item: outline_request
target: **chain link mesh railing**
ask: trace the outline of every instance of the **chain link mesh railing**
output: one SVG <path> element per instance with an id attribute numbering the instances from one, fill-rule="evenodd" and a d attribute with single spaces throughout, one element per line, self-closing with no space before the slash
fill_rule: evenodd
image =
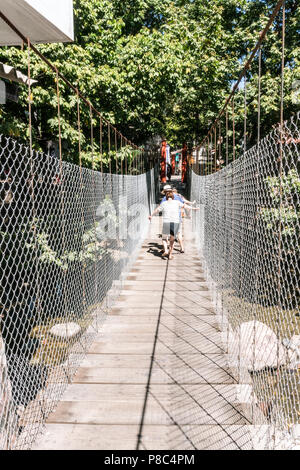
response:
<path id="1" fill-rule="evenodd" d="M 136 255 L 147 228 L 146 220 L 155 203 L 156 168 L 138 176 L 130 175 L 104 174 L 64 162 L 45 154 L 34 152 L 31 156 L 28 148 L 9 138 L 0 135 L 1 179 L 1 269 L 0 388 L 0 449 L 25 449 L 30 447 L 46 418 L 56 405 L 96 334 L 112 302 L 118 294 L 124 277 Z"/>
<path id="2" fill-rule="evenodd" d="M 250 392 L 248 399 L 248 411 L 253 424 L 265 426 L 265 433 L 258 434 L 267 449 L 299 448 L 300 406 L 299 399 L 300 345 L 300 245 L 299 241 L 300 227 L 300 181 L 299 174 L 300 112 L 284 123 L 283 129 L 279 127 L 253 147 L 223 169 L 207 176 L 190 173 L 191 200 L 196 199 L 202 210 L 193 213 L 193 224 L 200 252 L 204 260 L 207 276 L 211 282 L 217 315 L 222 329 L 230 366 L 239 382 L 247 387 Z"/>

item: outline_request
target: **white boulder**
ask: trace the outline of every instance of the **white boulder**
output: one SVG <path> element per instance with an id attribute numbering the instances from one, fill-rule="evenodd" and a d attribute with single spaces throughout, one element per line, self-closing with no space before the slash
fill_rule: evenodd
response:
<path id="1" fill-rule="evenodd" d="M 62 323 L 54 325 L 49 331 L 50 334 L 55 337 L 59 339 L 69 339 L 74 337 L 80 333 L 81 329 L 81 328 L 77 323 L 73 322 L 70 322 L 66 323 Z"/>
<path id="2" fill-rule="evenodd" d="M 239 345 L 238 345 L 240 360 L 240 366 L 252 371 L 258 371 L 268 367 L 278 367 L 286 362 L 286 352 L 283 346 L 273 330 L 265 324 L 254 319 L 253 321 L 245 322 L 240 325 L 238 333 L 238 337 Z"/>

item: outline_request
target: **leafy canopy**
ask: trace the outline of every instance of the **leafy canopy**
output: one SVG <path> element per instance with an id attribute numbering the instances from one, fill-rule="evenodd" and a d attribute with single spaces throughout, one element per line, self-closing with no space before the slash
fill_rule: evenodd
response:
<path id="1" fill-rule="evenodd" d="M 95 107 L 127 137 L 137 144 L 143 144 L 149 137 L 157 135 L 166 137 L 172 145 L 181 145 L 183 141 L 199 142 L 216 116 L 230 90 L 232 82 L 237 78 L 243 62 L 255 44 L 258 36 L 275 5 L 275 1 L 245 0 L 78 0 L 74 2 L 76 40 L 71 44 L 38 45 L 39 50 L 56 65 L 63 74 L 88 97 Z M 46 141 L 57 138 L 58 130 L 56 87 L 53 72 L 38 58 L 31 54 L 32 77 L 39 81 L 33 90 L 33 124 L 35 144 L 42 149 Z M 263 72 L 262 127 L 269 130 L 271 124 L 278 121 L 281 46 L 280 42 L 281 26 L 280 17 L 266 39 L 263 56 Z M 297 39 L 299 31 L 299 13 L 295 6 L 295 0 L 286 0 L 287 20 L 286 59 L 287 64 L 286 101 L 289 113 L 295 109 L 292 99 L 292 83 L 299 75 L 299 45 Z M 77 102 L 73 93 L 60 81 L 62 136 L 64 140 L 64 157 L 72 161 L 78 160 Z M 24 139 L 28 128 L 27 99 L 27 89 L 22 87 L 19 104 L 11 103 L 0 110 L 1 118 L 0 131 Z M 0 60 L 27 72 L 27 51 L 20 48 L 11 47 L 0 49 Z M 249 121 L 254 126 L 257 110 L 257 66 L 255 62 L 249 74 Z M 91 152 L 89 110 L 81 102 L 82 137 L 81 142 L 86 153 Z M 99 136 L 95 134 L 95 151 L 99 151 Z M 237 117 L 242 123 L 242 113 L 237 111 Z M 94 125 L 99 126 L 94 115 Z"/>

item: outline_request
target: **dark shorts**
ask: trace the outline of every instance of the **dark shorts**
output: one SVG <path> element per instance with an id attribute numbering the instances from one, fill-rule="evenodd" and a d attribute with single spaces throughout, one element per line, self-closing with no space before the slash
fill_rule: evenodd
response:
<path id="1" fill-rule="evenodd" d="M 175 238 L 179 230 L 180 225 L 179 223 L 175 223 L 172 222 L 168 223 L 163 223 L 162 231 L 162 235 L 173 235 Z"/>

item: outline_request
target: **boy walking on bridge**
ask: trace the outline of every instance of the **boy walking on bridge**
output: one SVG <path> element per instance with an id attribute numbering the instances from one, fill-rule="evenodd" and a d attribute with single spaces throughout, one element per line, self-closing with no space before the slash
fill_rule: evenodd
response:
<path id="1" fill-rule="evenodd" d="M 174 198 L 173 190 L 166 190 L 166 199 L 154 211 L 149 217 L 150 222 L 155 213 L 162 212 L 163 218 L 162 239 L 164 250 L 162 257 L 164 258 L 168 256 L 169 260 L 173 259 L 172 252 L 173 252 L 174 242 L 180 227 L 181 218 L 180 213 L 182 208 L 184 208 L 184 203 Z M 168 251 L 168 236 L 170 239 L 170 246 Z"/>

